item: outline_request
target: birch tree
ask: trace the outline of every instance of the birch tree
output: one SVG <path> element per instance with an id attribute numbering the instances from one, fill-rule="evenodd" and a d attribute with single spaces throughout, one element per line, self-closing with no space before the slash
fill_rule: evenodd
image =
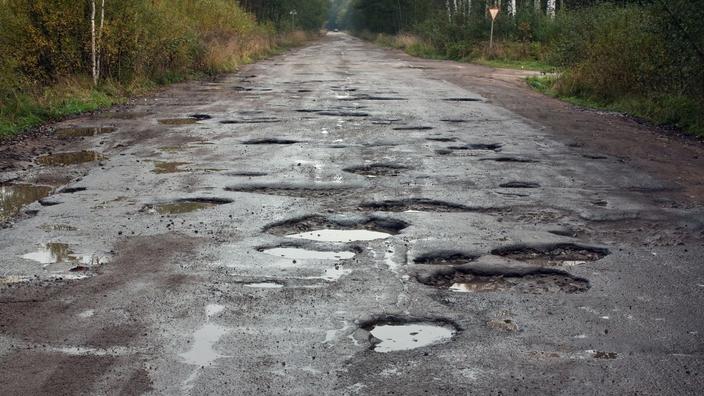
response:
<path id="1" fill-rule="evenodd" d="M 516 0 L 509 0 L 508 5 L 508 12 L 509 16 L 514 17 L 516 13 Z"/>
<path id="2" fill-rule="evenodd" d="M 547 3 L 547 15 L 552 18 L 556 17 L 555 16 L 556 2 L 555 0 L 548 0 Z"/>
<path id="3" fill-rule="evenodd" d="M 98 31 L 96 33 L 96 0 L 91 0 L 91 47 L 92 69 L 92 74 L 94 85 L 98 85 L 100 74 L 100 64 L 101 62 L 100 57 L 102 45 L 102 33 L 104 28 L 105 10 L 105 0 L 101 0 L 100 13 L 100 18 Z"/>

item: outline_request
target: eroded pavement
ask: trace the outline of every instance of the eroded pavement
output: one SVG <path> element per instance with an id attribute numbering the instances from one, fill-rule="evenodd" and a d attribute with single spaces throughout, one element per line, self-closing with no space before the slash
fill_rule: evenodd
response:
<path id="1" fill-rule="evenodd" d="M 681 201 L 679 185 L 618 158 L 565 142 L 564 135 L 505 108 L 468 86 L 437 77 L 456 69 L 453 63 L 417 61 L 340 34 L 331 34 L 317 43 L 253 65 L 220 81 L 181 83 L 119 110 L 61 122 L 54 138 L 64 142 L 30 162 L 20 162 L 3 173 L 3 228 L 0 232 L 0 386 L 4 393 L 305 394 L 457 393 L 586 394 L 695 394 L 702 388 L 704 283 L 703 259 L 704 213 L 700 204 Z"/>

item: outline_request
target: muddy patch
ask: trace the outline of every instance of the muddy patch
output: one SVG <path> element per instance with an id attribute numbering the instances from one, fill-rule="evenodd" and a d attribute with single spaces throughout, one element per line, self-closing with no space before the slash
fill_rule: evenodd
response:
<path id="1" fill-rule="evenodd" d="M 512 182 L 503 183 L 499 185 L 499 187 L 506 188 L 523 188 L 527 189 L 538 188 L 540 187 L 540 184 L 533 182 L 516 181 L 512 181 Z"/>
<path id="2" fill-rule="evenodd" d="M 0 185 L 0 222 L 4 222 L 19 213 L 23 207 L 31 203 L 46 197 L 52 192 L 53 188 L 48 186 L 44 186 L 28 184 L 8 184 L 6 185 Z"/>
<path id="3" fill-rule="evenodd" d="M 100 154 L 93 151 L 81 151 L 77 152 L 68 152 L 44 155 L 36 158 L 36 163 L 47 166 L 66 166 L 103 160 L 105 158 Z"/>
<path id="4" fill-rule="evenodd" d="M 195 124 L 199 121 L 198 120 L 194 118 L 175 118 L 171 119 L 160 119 L 158 120 L 159 124 L 173 126 L 178 126 Z"/>
<path id="5" fill-rule="evenodd" d="M 183 214 L 213 208 L 217 206 L 232 203 L 233 201 L 229 199 L 219 198 L 190 198 L 169 202 L 147 205 L 141 210 L 150 213 L 156 213 L 164 215 L 171 214 Z"/>
<path id="6" fill-rule="evenodd" d="M 359 205 L 361 210 L 369 210 L 391 212 L 407 212 L 411 211 L 424 212 L 480 212 L 493 210 L 490 208 L 474 208 L 459 204 L 442 201 L 423 198 L 409 198 L 411 199 L 390 200 L 371 202 L 365 202 Z"/>
<path id="7" fill-rule="evenodd" d="M 600 260 L 609 254 L 609 250 L 602 247 L 597 247 L 567 243 L 555 244 L 533 246 L 511 246 L 494 249 L 490 252 L 495 255 L 543 266 L 572 266 L 586 263 L 587 262 Z"/>
<path id="8" fill-rule="evenodd" d="M 344 168 L 343 171 L 346 172 L 360 175 L 373 177 L 386 176 L 398 176 L 401 171 L 409 169 L 409 168 L 401 165 L 380 163 L 375 163 L 373 164 L 363 165 Z"/>
<path id="9" fill-rule="evenodd" d="M 267 226 L 264 230 L 271 234 L 284 236 L 295 239 L 303 239 L 326 242 L 340 242 L 367 241 L 386 238 L 399 233 L 410 225 L 400 220 L 377 217 L 353 218 L 329 218 L 317 215 L 312 215 L 300 218 L 288 220 Z"/>
<path id="10" fill-rule="evenodd" d="M 113 127 L 77 127 L 75 128 L 61 128 L 56 130 L 56 135 L 63 138 L 74 137 L 92 137 L 104 134 L 112 133 L 117 129 Z"/>
<path id="11" fill-rule="evenodd" d="M 247 145 L 289 145 L 298 143 L 300 142 L 296 140 L 277 138 L 263 138 L 259 139 L 253 139 L 242 142 L 242 144 Z"/>
<path id="12" fill-rule="evenodd" d="M 532 267 L 503 268 L 473 266 L 469 265 L 446 268 L 430 273 L 417 274 L 416 278 L 420 283 L 442 289 L 464 293 L 502 292 L 513 291 L 528 294 L 541 294 L 562 292 L 567 293 L 578 293 L 587 291 L 590 287 L 588 280 L 574 276 L 566 272 L 550 268 Z"/>
<path id="13" fill-rule="evenodd" d="M 423 254 L 414 258 L 414 263 L 428 265 L 463 265 L 474 261 L 480 256 L 473 254 L 456 251 L 451 251 L 435 251 Z"/>
<path id="14" fill-rule="evenodd" d="M 225 188 L 226 191 L 237 192 L 261 194 L 265 195 L 282 196 L 302 198 L 321 198 L 341 196 L 356 190 L 348 187 L 330 187 L 326 186 L 310 187 L 291 185 L 270 185 L 255 185 L 229 186 Z"/>
<path id="15" fill-rule="evenodd" d="M 410 350 L 448 342 L 460 331 L 459 327 L 450 321 L 439 319 L 432 319 L 410 318 L 389 316 L 361 323 L 360 328 L 369 332 L 370 349 L 376 352 L 385 353 Z"/>
<path id="16" fill-rule="evenodd" d="M 186 172 L 186 170 L 182 169 L 181 170 L 181 166 L 190 165 L 186 162 L 171 162 L 156 161 L 154 164 L 154 168 L 151 172 L 158 174 L 166 174 L 173 173 Z"/>

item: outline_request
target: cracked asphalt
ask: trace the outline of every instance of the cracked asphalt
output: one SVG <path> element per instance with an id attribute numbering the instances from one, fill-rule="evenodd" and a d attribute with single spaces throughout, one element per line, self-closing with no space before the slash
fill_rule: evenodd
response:
<path id="1" fill-rule="evenodd" d="M 61 121 L 45 145 L 29 151 L 32 139 L 9 144 L 9 152 L 37 154 L 13 159 L 3 170 L 3 227 L 0 231 L 0 388 L 4 394 L 632 394 L 698 394 L 704 385 L 704 232 L 702 144 L 657 132 L 616 115 L 582 111 L 530 92 L 519 80 L 528 73 L 417 59 L 377 47 L 341 33 L 329 34 L 318 42 L 250 66 L 216 81 L 180 83 L 115 110 Z"/>

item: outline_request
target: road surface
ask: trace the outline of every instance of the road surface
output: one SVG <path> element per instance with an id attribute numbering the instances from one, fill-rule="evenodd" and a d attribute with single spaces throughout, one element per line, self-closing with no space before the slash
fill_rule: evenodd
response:
<path id="1" fill-rule="evenodd" d="M 704 230 L 702 145 L 614 115 L 580 110 L 529 91 L 521 82 L 522 73 L 456 63 L 420 60 L 340 34 L 332 34 L 311 45 L 249 66 L 217 81 L 177 84 L 118 109 L 63 121 L 54 133 L 16 140 L 3 150 L 3 227 L 0 231 L 0 387 L 5 394 L 696 394 L 704 387 Z"/>

